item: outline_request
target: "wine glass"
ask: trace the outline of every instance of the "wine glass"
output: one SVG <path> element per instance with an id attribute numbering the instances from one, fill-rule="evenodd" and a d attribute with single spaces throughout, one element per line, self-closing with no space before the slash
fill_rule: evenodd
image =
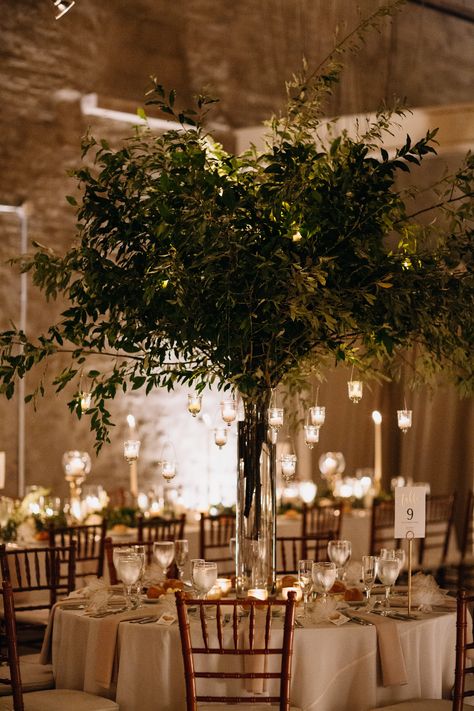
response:
<path id="1" fill-rule="evenodd" d="M 307 613 L 307 607 L 308 597 L 312 590 L 313 585 L 312 570 L 313 561 L 308 559 L 298 560 L 298 581 L 303 593 L 303 617 L 306 617 Z"/>
<path id="2" fill-rule="evenodd" d="M 362 558 L 362 578 L 366 595 L 366 607 L 370 607 L 370 601 L 371 591 L 374 584 L 377 573 L 377 564 L 378 560 L 376 556 L 368 555 L 364 555 Z"/>
<path id="3" fill-rule="evenodd" d="M 343 581 L 345 573 L 344 568 L 351 556 L 351 542 L 347 540 L 331 540 L 328 544 L 328 554 L 330 561 L 334 563 L 337 567 L 337 578 Z"/>
<path id="4" fill-rule="evenodd" d="M 182 580 L 184 572 L 184 568 L 188 560 L 189 554 L 189 548 L 187 539 L 179 539 L 174 541 L 174 556 L 176 565 L 178 569 L 178 576 L 179 580 Z"/>
<path id="5" fill-rule="evenodd" d="M 132 598 L 132 588 L 137 582 L 142 574 L 143 562 L 141 555 L 136 553 L 125 550 L 118 550 L 116 555 L 117 565 L 117 571 L 123 583 L 127 609 L 132 609 L 133 605 Z"/>
<path id="6" fill-rule="evenodd" d="M 217 579 L 217 563 L 204 561 L 203 562 L 195 563 L 193 570 L 193 584 L 196 589 L 198 594 L 198 598 L 203 599 L 205 596 L 214 585 Z"/>
<path id="7" fill-rule="evenodd" d="M 159 566 L 162 569 L 163 577 L 166 578 L 168 569 L 171 565 L 173 561 L 175 553 L 174 541 L 157 541 L 153 543 L 153 555 Z"/>
<path id="8" fill-rule="evenodd" d="M 403 571 L 406 561 L 406 555 L 405 550 L 401 549 L 388 549 L 382 548 L 380 552 L 380 557 L 388 559 L 397 560 L 399 561 L 399 572 Z"/>
<path id="9" fill-rule="evenodd" d="M 141 606 L 140 605 L 140 598 L 143 582 L 143 578 L 145 573 L 147 561 L 147 556 L 146 549 L 145 545 L 138 544 L 131 546 L 132 552 L 139 556 L 142 562 L 142 566 L 139 578 L 136 584 L 136 591 L 137 607 Z"/>
<path id="10" fill-rule="evenodd" d="M 336 579 L 337 571 L 336 566 L 334 562 L 318 562 L 312 564 L 312 571 L 313 587 L 315 591 L 322 594 L 324 603 L 327 599 L 327 594 L 333 585 Z"/>
<path id="11" fill-rule="evenodd" d="M 399 573 L 399 561 L 394 558 L 380 558 L 377 567 L 377 574 L 380 580 L 385 587 L 385 611 L 390 610 L 390 595 L 391 587 L 395 582 Z"/>

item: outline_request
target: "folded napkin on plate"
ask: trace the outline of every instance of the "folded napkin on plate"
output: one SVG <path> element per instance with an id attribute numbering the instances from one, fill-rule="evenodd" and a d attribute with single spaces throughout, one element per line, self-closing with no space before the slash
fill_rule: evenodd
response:
<path id="1" fill-rule="evenodd" d="M 432 605 L 443 605 L 450 599 L 446 597 L 447 592 L 440 589 L 433 576 L 424 574 L 420 572 L 412 576 L 412 604 L 425 612 L 432 612 Z"/>
<path id="2" fill-rule="evenodd" d="M 382 616 L 366 614 L 358 611 L 358 616 L 371 622 L 376 627 L 377 639 L 377 643 L 381 665 L 383 686 L 388 686 L 403 685 L 408 683 L 405 661 L 399 635 L 399 628 L 396 621 Z"/>

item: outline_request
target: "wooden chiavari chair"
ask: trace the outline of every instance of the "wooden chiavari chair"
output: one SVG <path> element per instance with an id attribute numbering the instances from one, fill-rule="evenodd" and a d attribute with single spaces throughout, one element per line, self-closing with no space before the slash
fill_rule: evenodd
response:
<path id="1" fill-rule="evenodd" d="M 449 546 L 450 537 L 454 522 L 455 495 L 447 495 L 428 496 L 426 502 L 426 530 L 424 538 L 419 539 L 418 564 L 423 570 L 432 572 L 438 578 L 438 582 L 443 583 L 443 577 Z"/>
<path id="2" fill-rule="evenodd" d="M 230 539 L 235 537 L 235 514 L 219 514 L 217 515 L 201 515 L 200 523 L 199 542 L 200 558 L 217 563 L 219 575 L 231 575 L 235 574 L 235 562 L 231 554 L 230 543 Z"/>
<path id="3" fill-rule="evenodd" d="M 69 546 L 59 547 L 48 547 L 7 550 L 4 544 L 0 545 L 0 564 L 2 579 L 10 583 L 14 594 L 17 598 L 17 619 L 24 624 L 47 625 L 51 608 L 60 597 L 69 595 L 75 589 L 75 542 Z M 68 572 L 64 578 L 61 574 L 61 566 L 66 566 Z"/>
<path id="4" fill-rule="evenodd" d="M 114 562 L 113 555 L 114 550 L 125 548 L 136 545 L 140 545 L 145 547 L 146 561 L 149 566 L 153 559 L 153 541 L 147 541 L 143 542 L 138 540 L 134 541 L 115 543 L 110 537 L 106 537 L 105 542 L 105 557 L 109 578 L 110 585 L 115 585 L 119 582 Z"/>
<path id="5" fill-rule="evenodd" d="M 230 600 L 214 601 L 185 599 L 180 591 L 176 595 L 176 601 L 185 674 L 186 692 L 186 711 L 211 711 L 213 701 L 231 705 L 224 707 L 230 710 L 236 706 L 248 711 L 261 704 L 272 704 L 281 711 L 290 711 L 290 688 L 295 609 L 295 593 L 290 593 L 287 601 L 262 601 L 248 598 L 244 604 L 249 614 L 245 619 L 238 614 L 243 600 Z M 213 680 L 234 679 L 253 684 L 258 680 L 278 680 L 278 694 L 272 695 L 265 693 L 257 695 L 237 696 L 224 693 L 212 696 L 200 693 L 197 687 L 201 679 Z M 235 671 L 196 671 L 195 658 L 214 661 L 216 655 L 223 655 L 231 667 L 233 659 Z M 274 647 L 271 643 L 272 610 L 282 607 L 285 612 L 282 642 Z M 191 635 L 187 609 L 191 605 L 197 608 L 200 621 L 200 634 L 196 631 Z M 264 659 L 269 660 L 280 656 L 278 669 L 270 672 L 264 671 Z M 216 612 L 215 620 L 209 620 L 205 613 L 206 607 L 213 605 Z M 244 657 L 244 672 L 240 663 Z M 224 624 L 224 614 L 228 623 Z M 291 706 L 292 711 L 298 710 Z"/>
<path id="6" fill-rule="evenodd" d="M 372 509 L 370 540 L 370 555 L 379 555 L 381 548 L 393 548 L 397 549 L 401 547 L 401 539 L 394 539 L 394 525 L 395 507 L 394 500 L 385 500 L 381 501 L 374 499 Z"/>
<path id="7" fill-rule="evenodd" d="M 81 691 L 61 689 L 55 689 L 39 691 L 32 691 L 23 695 L 24 690 L 22 684 L 22 670 L 18 653 L 18 649 L 15 612 L 13 593 L 11 585 L 8 581 L 3 581 L 3 599 L 6 631 L 7 637 L 8 662 L 10 673 L 9 682 L 11 686 L 12 697 L 0 697 L 0 711 L 63 711 L 67 709 L 81 709 L 81 711 L 119 711 L 119 706 L 113 701 Z"/>
<path id="8" fill-rule="evenodd" d="M 76 525 L 57 527 L 53 525 L 49 527 L 49 542 L 50 546 L 68 546 L 75 542 L 76 548 L 76 563 L 78 566 L 77 574 L 82 576 L 93 575 L 99 577 L 103 577 L 104 563 L 104 544 L 107 526 L 107 521 L 104 519 L 101 524 L 89 525 Z"/>
<path id="9" fill-rule="evenodd" d="M 468 605 L 474 604 L 474 595 L 470 595 L 465 591 L 459 591 L 457 598 L 456 645 L 455 679 L 453 700 L 413 699 L 374 709 L 370 711 L 472 711 L 473 706 L 462 703 L 465 698 L 474 696 L 474 690 L 466 690 L 466 676 L 474 674 L 474 668 L 471 661 L 467 667 L 467 652 L 474 649 L 474 643 L 467 641 L 467 615 Z"/>
<path id="10" fill-rule="evenodd" d="M 332 531 L 305 536 L 287 536 L 277 537 L 276 541 L 277 549 L 277 574 L 294 573 L 298 573 L 298 560 L 311 559 L 316 562 L 328 560 L 327 546 L 329 541 L 334 539 L 334 535 Z"/>
<path id="11" fill-rule="evenodd" d="M 148 542 L 161 541 L 173 541 L 184 538 L 184 529 L 187 517 L 183 514 L 176 518 L 168 519 L 159 517 L 145 518 L 142 515 L 137 518 L 138 529 L 137 534 L 138 542 L 141 544 Z"/>
<path id="12" fill-rule="evenodd" d="M 302 516 L 302 524 L 301 535 L 304 537 L 309 535 L 323 533 L 331 531 L 336 539 L 340 538 L 343 515 L 343 507 L 341 503 L 328 505 L 321 505 L 317 503 L 310 505 L 303 503 Z"/>

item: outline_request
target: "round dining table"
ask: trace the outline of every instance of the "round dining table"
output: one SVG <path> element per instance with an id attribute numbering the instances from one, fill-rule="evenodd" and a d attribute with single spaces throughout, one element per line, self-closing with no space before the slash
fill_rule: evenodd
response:
<path id="1" fill-rule="evenodd" d="M 367 711 L 373 707 L 417 697 L 436 698 L 449 698 L 454 679 L 455 653 L 455 611 L 451 608 L 441 612 L 425 613 L 415 620 L 390 620 L 402 657 L 406 678 L 388 681 L 382 668 L 377 626 L 348 622 L 340 626 L 327 622 L 315 624 L 305 619 L 295 629 L 292 671 L 291 702 L 305 711 Z M 185 685 L 178 624 L 161 625 L 156 622 L 137 624 L 129 616 L 161 615 L 163 611 L 172 609 L 173 600 L 166 596 L 166 603 L 148 604 L 131 613 L 123 613 L 102 618 L 88 616 L 84 610 L 57 606 L 45 642 L 51 654 L 57 687 L 82 690 L 115 699 L 123 711 L 182 711 L 185 707 Z M 228 681 L 207 682 L 207 693 Z M 390 644 L 385 650 L 385 664 L 391 664 Z M 272 634 L 282 634 L 277 622 Z M 195 620 L 190 626 L 197 628 L 199 623 Z M 224 631 L 231 636 L 230 627 Z"/>

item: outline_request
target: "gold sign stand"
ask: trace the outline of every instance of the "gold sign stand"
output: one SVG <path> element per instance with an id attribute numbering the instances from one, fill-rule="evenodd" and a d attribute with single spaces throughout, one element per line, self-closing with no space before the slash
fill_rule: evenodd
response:
<path id="1" fill-rule="evenodd" d="M 407 531 L 406 537 L 408 540 L 408 616 L 411 617 L 412 595 L 412 567 L 413 545 L 413 531 Z"/>

